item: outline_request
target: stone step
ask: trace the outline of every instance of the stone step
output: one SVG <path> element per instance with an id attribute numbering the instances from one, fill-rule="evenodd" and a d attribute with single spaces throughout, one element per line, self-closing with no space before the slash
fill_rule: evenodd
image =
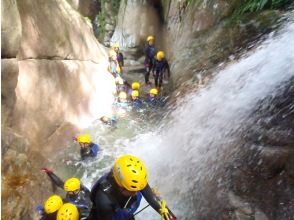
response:
<path id="1" fill-rule="evenodd" d="M 140 73 L 138 74 L 144 73 L 145 69 L 144 65 L 140 64 L 139 65 L 135 65 L 125 66 L 123 69 L 124 72 L 129 74 Z"/>

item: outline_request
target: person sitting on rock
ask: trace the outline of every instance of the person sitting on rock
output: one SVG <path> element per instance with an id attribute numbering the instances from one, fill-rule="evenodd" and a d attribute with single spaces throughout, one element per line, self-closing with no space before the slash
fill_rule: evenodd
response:
<path id="1" fill-rule="evenodd" d="M 81 134 L 81 135 L 74 139 L 74 140 L 78 142 L 80 146 L 80 153 L 82 160 L 83 160 L 90 157 L 96 157 L 98 153 L 99 149 L 99 146 L 91 141 L 91 136 L 88 134 Z"/>
<path id="2" fill-rule="evenodd" d="M 46 173 L 54 185 L 65 190 L 66 194 L 64 201 L 76 205 L 79 210 L 81 220 L 85 220 L 88 218 L 90 210 L 91 210 L 92 203 L 90 199 L 90 193 L 89 189 L 82 184 L 81 183 L 79 179 L 74 177 L 68 179 L 64 182 L 55 174 L 50 170 L 46 168 L 43 168 L 42 171 Z"/>
<path id="3" fill-rule="evenodd" d="M 36 208 L 39 214 L 40 218 L 40 220 L 56 220 L 58 210 L 62 207 L 63 203 L 63 202 L 62 198 L 58 195 L 52 195 L 46 200 L 43 206 L 42 205 L 38 205 L 37 208 Z"/>
<path id="4" fill-rule="evenodd" d="M 117 60 L 117 53 L 115 51 L 111 49 L 109 52 L 109 65 L 108 69 L 109 71 L 113 76 L 115 78 L 119 76 L 121 76 L 121 69 Z"/>
<path id="5" fill-rule="evenodd" d="M 151 36 L 151 35 L 147 37 L 147 42 L 144 48 L 145 59 L 144 63 L 145 67 L 145 84 L 147 85 L 151 85 L 151 82 L 149 80 L 150 72 L 152 71 L 154 64 L 154 57 L 156 53 L 154 46 L 154 40 L 155 40 L 154 36 Z"/>
<path id="6" fill-rule="evenodd" d="M 160 199 L 149 186 L 148 181 L 147 169 L 142 161 L 138 158 L 132 155 L 123 155 L 116 160 L 113 167 L 110 172 L 101 177 L 93 186 L 91 192 L 91 199 L 94 204 L 92 208 L 89 220 L 135 220 L 134 215 L 140 204 L 142 197 L 149 203 L 151 207 L 159 213 L 162 217 L 162 219 L 169 220 L 177 219 L 175 216 L 166 205 L 165 201 Z"/>
<path id="7" fill-rule="evenodd" d="M 77 220 L 81 219 L 80 216 L 78 209 L 74 204 L 68 203 L 64 203 L 60 209 L 59 209 L 57 213 L 57 217 L 56 220 Z"/>
<path id="8" fill-rule="evenodd" d="M 120 48 L 118 43 L 114 43 L 113 45 L 112 43 L 112 49 L 116 52 L 117 56 L 117 61 L 120 67 L 122 73 L 124 64 L 124 59 L 123 55 L 120 51 Z"/>
<path id="9" fill-rule="evenodd" d="M 164 75 L 167 70 L 168 76 L 169 79 L 170 75 L 170 70 L 169 65 L 166 59 L 165 58 L 165 54 L 163 51 L 159 51 L 156 55 L 156 58 L 153 71 L 154 73 L 155 83 L 155 87 L 156 87 L 158 91 L 160 91 L 162 84 Z"/>
<path id="10" fill-rule="evenodd" d="M 135 109 L 139 109 L 141 108 L 143 103 L 140 98 L 139 95 L 139 91 L 137 90 L 133 90 L 131 95 L 132 101 L 132 105 Z"/>

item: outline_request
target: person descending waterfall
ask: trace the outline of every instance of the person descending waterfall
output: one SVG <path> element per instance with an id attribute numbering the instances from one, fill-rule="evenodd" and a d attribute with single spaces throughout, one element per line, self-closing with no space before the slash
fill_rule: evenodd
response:
<path id="1" fill-rule="evenodd" d="M 144 197 L 151 207 L 161 215 L 163 219 L 176 219 L 173 213 L 166 206 L 166 202 L 162 200 L 153 192 L 148 183 L 147 170 L 143 162 L 138 158 L 132 155 L 123 155 L 116 160 L 113 167 L 110 172 L 101 177 L 93 186 L 91 192 L 91 198 L 93 205 L 89 219 L 90 220 L 134 220 L 135 213 L 140 205 L 142 197 Z"/>
<path id="2" fill-rule="evenodd" d="M 168 62 L 165 57 L 165 53 L 163 51 L 159 51 L 158 53 L 157 51 L 154 67 L 153 73 L 154 71 L 155 85 L 159 93 L 162 85 L 163 79 L 165 75 L 165 72 L 167 72 L 168 79 L 170 76 L 170 70 Z"/>
<path id="3" fill-rule="evenodd" d="M 80 216 L 78 209 L 74 204 L 68 203 L 64 203 L 60 209 L 59 209 L 57 213 L 57 217 L 56 220 L 77 220 L 82 219 L 78 216 Z"/>
<path id="4" fill-rule="evenodd" d="M 121 69 L 117 59 L 117 54 L 112 48 L 109 52 L 109 65 L 108 69 L 109 71 L 113 76 L 115 78 L 121 75 Z"/>
<path id="5" fill-rule="evenodd" d="M 139 95 L 139 91 L 137 90 L 133 90 L 131 96 L 132 100 L 132 104 L 133 108 L 138 109 L 140 109 L 141 108 L 143 103 L 140 98 Z"/>
<path id="6" fill-rule="evenodd" d="M 99 146 L 91 141 L 91 136 L 88 134 L 82 134 L 76 138 L 73 139 L 78 142 L 80 146 L 80 153 L 82 160 L 83 160 L 90 157 L 96 157 L 98 153 L 99 149 Z"/>
<path id="7" fill-rule="evenodd" d="M 118 43 L 113 43 L 112 45 L 112 49 L 116 52 L 117 56 L 117 61 L 119 65 L 121 72 L 123 71 L 124 62 L 124 58 L 122 53 L 120 52 L 120 48 Z"/>
<path id="8" fill-rule="evenodd" d="M 52 195 L 46 200 L 43 206 L 42 205 L 38 205 L 36 209 L 37 210 L 39 214 L 40 220 L 56 220 L 57 213 L 60 208 L 62 207 L 63 203 L 63 202 L 62 198 L 58 195 Z"/>
<path id="9" fill-rule="evenodd" d="M 48 176 L 54 185 L 65 190 L 66 192 L 66 197 L 63 201 L 71 203 L 75 205 L 76 205 L 79 210 L 81 220 L 84 220 L 88 218 L 90 210 L 91 210 L 92 203 L 90 199 L 90 193 L 89 189 L 82 184 L 81 183 L 79 179 L 74 177 L 68 179 L 64 182 L 55 174 L 50 170 L 44 167 L 41 171 L 45 172 Z"/>
<path id="10" fill-rule="evenodd" d="M 147 37 L 146 44 L 144 48 L 145 59 L 144 63 L 145 67 L 145 81 L 146 85 L 151 85 L 151 82 L 149 80 L 150 72 L 152 71 L 154 64 L 154 57 L 156 53 L 155 51 L 154 44 L 154 40 L 155 40 L 154 36 L 151 36 L 151 35 Z"/>

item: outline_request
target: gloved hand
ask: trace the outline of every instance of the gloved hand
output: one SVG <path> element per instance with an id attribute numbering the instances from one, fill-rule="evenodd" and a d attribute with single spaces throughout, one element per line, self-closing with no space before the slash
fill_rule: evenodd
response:
<path id="1" fill-rule="evenodd" d="M 167 207 L 166 206 L 166 202 L 165 200 L 161 200 L 160 203 L 160 213 L 162 217 L 162 219 L 167 220 L 168 220 L 172 219 L 169 213 L 169 211 Z"/>
<path id="2" fill-rule="evenodd" d="M 47 173 L 52 173 L 53 171 L 47 168 L 42 168 L 41 171 Z"/>
<path id="3" fill-rule="evenodd" d="M 37 211 L 39 215 L 43 215 L 45 211 L 44 212 L 44 207 L 42 205 L 38 205 L 37 207 L 36 205 L 36 211 Z"/>

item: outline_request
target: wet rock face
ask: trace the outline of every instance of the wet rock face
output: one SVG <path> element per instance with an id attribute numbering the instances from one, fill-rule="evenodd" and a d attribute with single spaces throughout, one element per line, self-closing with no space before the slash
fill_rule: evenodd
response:
<path id="1" fill-rule="evenodd" d="M 17 6 L 16 0 L 3 0 L 5 1 L 1 1 L 1 57 L 6 58 L 15 58 L 17 54 L 19 48 L 21 37 L 21 23 Z"/>
<path id="2" fill-rule="evenodd" d="M 45 166 L 45 158 L 37 152 L 30 152 L 30 143 L 28 139 L 16 133 L 12 130 L 8 128 L 2 128 L 1 147 L 2 145 L 2 165 L 1 169 L 2 173 L 2 182 L 1 213 L 2 219 L 37 219 L 33 206 L 42 203 L 44 199 L 44 196 L 49 196 L 47 177 L 39 171 L 42 166 Z"/>
<path id="3" fill-rule="evenodd" d="M 106 54 L 100 44 L 98 43 L 93 34 L 93 30 L 87 24 L 83 17 L 76 11 L 65 1 L 44 1 L 36 2 L 31 0 L 17 1 L 22 25 L 22 33 L 21 44 L 18 56 L 20 60 L 25 59 L 39 58 L 42 59 L 65 59 L 86 61 L 90 60 L 97 63 L 101 62 L 101 60 L 105 59 Z"/>
<path id="4" fill-rule="evenodd" d="M 275 11 L 267 11 L 257 14 L 245 15 L 244 17 L 234 18 L 234 12 L 239 6 L 240 1 L 230 1 L 215 0 L 211 1 L 179 1 L 171 1 L 170 7 L 166 16 L 167 28 L 164 38 L 164 48 L 167 52 L 167 56 L 171 61 L 172 78 L 177 88 L 184 82 L 190 79 L 194 79 L 198 82 L 212 73 L 211 68 L 226 60 L 231 55 L 236 53 L 242 48 L 246 48 L 251 42 L 255 40 L 263 34 L 271 30 L 271 26 L 276 23 L 276 21 L 279 16 L 279 12 Z"/>
<path id="5" fill-rule="evenodd" d="M 244 199 L 248 203 L 255 207 L 260 209 L 268 219 L 293 219 L 294 213 L 294 205 L 293 201 L 294 195 L 294 178 L 293 174 L 294 164 L 294 113 L 293 109 L 294 91 L 294 77 L 290 81 L 281 86 L 276 94 L 263 100 L 251 117 L 255 119 L 242 136 L 245 143 L 236 158 L 238 158 L 234 164 L 235 168 L 233 169 L 231 182 L 233 191 Z"/>
<path id="6" fill-rule="evenodd" d="M 105 114 L 106 109 L 111 109 L 115 87 L 114 79 L 107 71 L 107 59 L 106 52 L 96 39 L 91 28 L 80 14 L 65 0 L 40 1 L 26 0 L 16 1 L 4 0 L 2 4 L 2 9 L 8 10 L 1 14 L 6 18 L 2 23 L 2 33 L 6 43 L 2 49 L 2 57 L 9 58 L 1 60 L 1 70 L 2 88 L 1 92 L 2 122 L 2 207 L 1 207 L 3 219 L 37 219 L 33 208 L 42 202 L 52 193 L 48 189 L 48 181 L 40 172 L 40 168 L 50 166 L 48 160 L 51 156 L 50 152 L 55 152 L 66 145 L 78 131 L 82 122 L 88 123 L 95 118 Z M 81 118 L 89 120 L 83 122 Z"/>
<path id="7" fill-rule="evenodd" d="M 112 42 L 117 42 L 123 47 L 131 47 L 129 48 L 135 47 L 142 46 L 146 40 L 147 35 L 160 35 L 160 16 L 152 5 L 149 1 L 135 0 L 137 1 L 122 1 L 121 4 L 118 16 L 118 22 L 114 33 L 111 39 Z"/>

